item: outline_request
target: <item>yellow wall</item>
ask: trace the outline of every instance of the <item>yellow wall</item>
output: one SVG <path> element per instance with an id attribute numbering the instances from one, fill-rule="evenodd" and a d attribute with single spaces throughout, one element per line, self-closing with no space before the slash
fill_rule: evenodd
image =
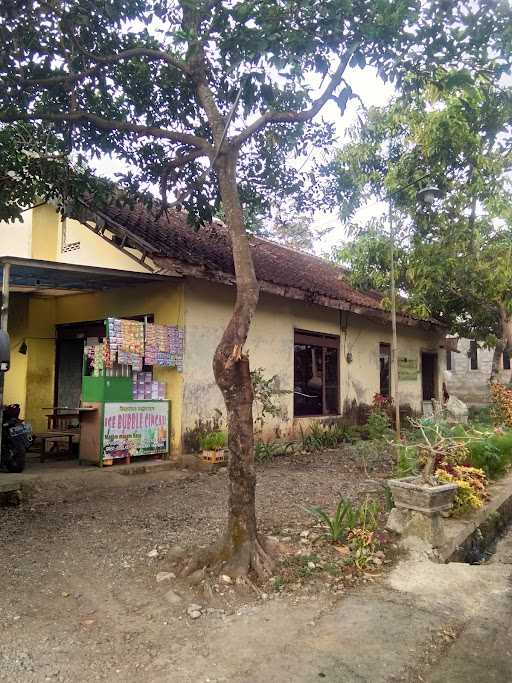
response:
<path id="1" fill-rule="evenodd" d="M 183 286 L 179 283 L 162 284 L 156 283 L 87 294 L 57 297 L 45 297 L 14 294 L 16 315 L 12 313 L 9 328 L 17 345 L 26 338 L 28 350 L 27 355 L 23 356 L 14 350 L 11 358 L 16 362 L 6 376 L 6 396 L 10 402 L 19 402 L 23 407 L 23 414 L 32 424 L 35 431 L 46 430 L 45 409 L 54 404 L 55 341 L 55 326 L 60 324 L 100 320 L 109 316 L 120 317 L 154 314 L 156 323 L 172 325 L 183 325 Z M 167 384 L 167 396 L 171 401 L 173 437 L 172 444 L 173 449 L 179 449 L 181 432 L 181 409 L 183 389 L 183 375 L 172 368 L 155 368 L 155 378 Z"/>
<path id="2" fill-rule="evenodd" d="M 68 219 L 66 223 L 65 240 L 63 234 L 63 224 L 59 214 L 51 205 L 47 204 L 23 211 L 23 220 L 12 223 L 0 222 L 0 256 L 12 256 L 125 270 L 139 272 L 147 272 L 147 268 L 94 233 L 76 220 Z M 70 244 L 75 246 L 71 249 L 67 248 Z"/>
<path id="3" fill-rule="evenodd" d="M 0 222 L 0 256 L 13 256 L 27 258 L 31 258 L 32 240 L 32 208 L 23 212 L 23 220 L 12 223 L 8 223 L 4 221 Z"/>
<path id="4" fill-rule="evenodd" d="M 375 322 L 353 314 L 348 317 L 338 311 L 270 295 L 262 294 L 250 332 L 247 344 L 252 369 L 263 367 L 265 377 L 277 376 L 281 390 L 291 392 L 279 397 L 284 416 L 284 432 L 295 432 L 299 424 L 303 424 L 306 418 L 293 419 L 293 353 L 295 328 L 315 332 L 340 335 L 340 408 L 354 399 L 359 403 L 371 403 L 374 394 L 379 391 L 379 342 L 391 342 L 390 324 Z M 198 418 L 209 419 L 217 408 L 224 409 L 223 400 L 214 380 L 212 368 L 212 356 L 233 306 L 234 288 L 198 280 L 191 280 L 186 282 L 185 297 L 185 379 L 183 413 L 183 429 L 191 429 Z M 417 358 L 419 368 L 420 350 L 438 350 L 439 339 L 434 333 L 399 326 L 399 357 Z M 401 381 L 399 387 L 401 404 L 409 403 L 414 410 L 420 411 L 422 407 L 421 380 L 419 375 L 417 381 Z M 278 424 L 268 419 L 266 432 L 269 437 Z M 352 363 L 347 364 L 346 355 L 350 351 L 353 357 Z"/>
<path id="5" fill-rule="evenodd" d="M 58 215 L 54 208 L 50 205 L 46 204 L 32 209 L 32 258 L 43 260 L 53 261 L 57 260 Z"/>
<path id="6" fill-rule="evenodd" d="M 77 221 L 68 219 L 66 226 L 64 243 L 62 238 L 63 226 L 62 222 L 58 220 L 58 253 L 57 260 L 64 263 L 78 264 L 140 272 L 148 272 L 145 267 L 118 249 Z M 79 244 L 78 248 L 66 249 L 64 245 L 74 245 Z"/>
<path id="7" fill-rule="evenodd" d="M 8 329 L 10 336 L 11 347 L 10 370 L 5 374 L 4 397 L 5 404 L 16 403 L 20 403 L 23 416 L 25 414 L 26 392 L 27 360 L 27 356 L 19 353 L 19 349 L 25 337 L 28 327 L 28 309 L 29 299 L 27 295 L 16 294 L 12 294 L 10 298 L 10 306 L 8 324 Z"/>

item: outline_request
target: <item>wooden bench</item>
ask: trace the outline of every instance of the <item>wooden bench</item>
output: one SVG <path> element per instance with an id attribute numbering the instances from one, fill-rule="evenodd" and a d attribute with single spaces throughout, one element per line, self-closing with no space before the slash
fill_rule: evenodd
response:
<path id="1" fill-rule="evenodd" d="M 38 432 L 34 434 L 34 439 L 40 439 L 40 462 L 43 463 L 48 455 L 58 453 L 60 454 L 73 455 L 73 438 L 80 435 L 80 430 L 51 430 L 44 432 Z M 67 450 L 62 450 L 58 449 L 58 444 L 62 442 L 63 439 L 67 439 Z M 46 446 L 49 442 L 53 444 L 49 452 L 46 451 Z"/>

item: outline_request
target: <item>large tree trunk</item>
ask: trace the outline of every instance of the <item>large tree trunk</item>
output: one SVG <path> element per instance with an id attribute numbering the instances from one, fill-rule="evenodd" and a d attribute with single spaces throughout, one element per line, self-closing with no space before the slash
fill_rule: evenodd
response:
<path id="1" fill-rule="evenodd" d="M 226 222 L 230 231 L 236 279 L 236 299 L 233 312 L 215 352 L 213 366 L 215 378 L 224 398 L 227 414 L 229 461 L 229 496 L 227 529 L 222 539 L 186 568 L 186 573 L 204 564 L 212 566 L 223 562 L 222 572 L 233 576 L 242 576 L 253 570 L 260 575 L 269 574 L 272 568 L 271 549 L 267 539 L 258 537 L 255 507 L 255 489 L 256 481 L 254 461 L 253 405 L 253 390 L 248 356 L 243 350 L 259 298 L 259 289 L 254 270 L 236 179 L 237 151 L 230 150 L 219 158 L 216 165 Z"/>
<path id="2" fill-rule="evenodd" d="M 491 383 L 497 382 L 500 369 L 500 363 L 503 352 L 512 350 L 512 317 L 502 305 L 500 308 L 500 337 L 494 349 L 490 380 Z"/>

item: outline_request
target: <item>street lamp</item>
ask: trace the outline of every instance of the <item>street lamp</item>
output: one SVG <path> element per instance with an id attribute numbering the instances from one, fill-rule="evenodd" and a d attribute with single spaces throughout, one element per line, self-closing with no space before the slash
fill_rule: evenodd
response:
<path id="1" fill-rule="evenodd" d="M 392 345 L 391 352 L 391 366 L 392 370 L 391 383 L 391 394 L 395 407 L 395 415 L 396 435 L 398 440 L 400 440 L 400 427 L 399 394 L 398 385 L 399 381 L 398 360 L 398 350 L 396 316 L 396 294 L 395 271 L 395 259 L 394 250 L 395 236 L 392 209 L 392 196 L 397 193 L 415 184 L 422 179 L 419 179 L 402 188 L 398 189 L 389 196 L 389 219 L 390 241 L 390 254 L 391 296 Z M 441 190 L 434 186 L 428 186 L 417 191 L 416 195 L 416 199 L 427 206 L 431 206 L 437 198 L 441 198 L 443 194 Z"/>

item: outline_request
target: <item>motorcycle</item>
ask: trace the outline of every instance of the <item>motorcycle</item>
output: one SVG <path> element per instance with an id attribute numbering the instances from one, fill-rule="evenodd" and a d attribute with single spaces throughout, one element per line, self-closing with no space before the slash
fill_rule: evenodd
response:
<path id="1" fill-rule="evenodd" d="M 25 467 L 26 452 L 32 441 L 32 433 L 30 425 L 26 424 L 19 418 L 20 408 L 19 404 L 12 404 L 4 407 L 2 425 L 0 466 L 10 472 L 17 473 L 22 472 Z"/>

